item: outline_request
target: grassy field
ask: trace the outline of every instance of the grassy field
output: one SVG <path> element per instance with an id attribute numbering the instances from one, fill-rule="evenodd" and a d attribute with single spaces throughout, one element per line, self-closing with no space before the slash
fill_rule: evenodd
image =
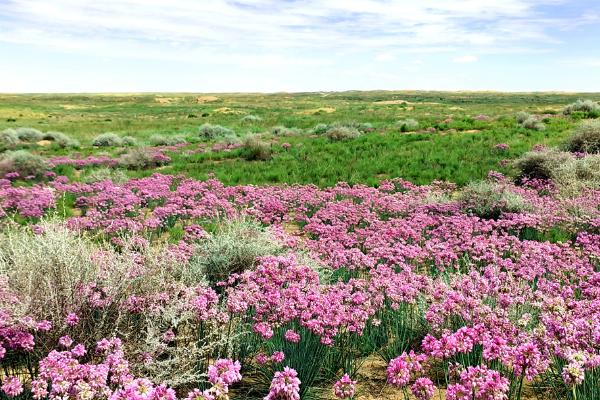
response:
<path id="1" fill-rule="evenodd" d="M 600 100 L 600 94 L 456 92 L 398 92 L 376 91 L 367 92 L 272 94 L 152 94 L 0 95 L 0 128 L 32 127 L 44 131 L 61 131 L 79 140 L 82 146 L 77 149 L 61 149 L 51 146 L 28 145 L 29 150 L 46 156 L 67 155 L 74 158 L 95 154 L 115 155 L 128 151 L 123 148 L 95 148 L 90 145 L 93 138 L 105 131 L 132 136 L 145 145 L 153 134 L 182 135 L 191 143 L 177 151 L 167 153 L 173 161 L 160 172 L 186 175 L 202 179 L 213 173 L 226 184 L 309 183 L 325 186 L 339 182 L 375 184 L 384 178 L 401 177 L 416 183 L 425 183 L 440 179 L 462 184 L 485 177 L 490 169 L 509 173 L 511 166 L 502 160 L 513 159 L 537 144 L 559 146 L 569 133 L 577 119 L 562 116 L 560 112 L 565 105 L 581 98 Z M 247 161 L 244 147 L 226 151 L 193 152 L 203 140 L 198 135 L 198 127 L 205 123 L 218 124 L 233 129 L 240 138 L 253 134 L 272 147 L 273 157 L 265 161 Z M 355 139 L 334 141 L 310 131 L 318 123 L 355 122 L 372 124 L 373 129 Z M 525 111 L 539 116 L 547 128 L 542 131 L 522 128 L 515 122 L 515 113 Z M 419 128 L 413 132 L 401 132 L 396 122 L 408 118 L 418 120 Z M 283 137 L 270 134 L 275 126 L 298 128 L 298 132 Z M 153 170 L 126 171 L 131 177 L 151 174 Z M 71 167 L 63 167 L 60 172 L 72 177 L 77 176 Z M 500 143 L 508 143 L 508 151 L 498 151 L 494 146 Z M 247 114 L 259 117 L 256 121 L 242 120 Z M 290 148 L 281 147 L 282 143 L 290 143 Z"/>

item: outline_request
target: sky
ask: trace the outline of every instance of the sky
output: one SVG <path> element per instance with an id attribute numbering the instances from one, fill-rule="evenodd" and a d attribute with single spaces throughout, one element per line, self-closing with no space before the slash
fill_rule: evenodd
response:
<path id="1" fill-rule="evenodd" d="M 600 0 L 235 0 L 0 0 L 0 92 L 278 92 L 364 90 L 489 90 L 512 91 L 600 91 Z"/>

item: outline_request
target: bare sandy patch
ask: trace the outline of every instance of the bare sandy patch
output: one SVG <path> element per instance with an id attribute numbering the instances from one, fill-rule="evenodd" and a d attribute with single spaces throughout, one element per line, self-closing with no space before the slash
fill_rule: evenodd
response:
<path id="1" fill-rule="evenodd" d="M 243 111 L 235 110 L 232 109 L 227 107 L 223 107 L 215 109 L 212 111 L 216 113 L 227 114 L 245 114 Z"/>
<path id="2" fill-rule="evenodd" d="M 217 96 L 199 96 L 196 98 L 196 102 L 199 103 L 207 103 L 214 102 L 220 100 Z"/>

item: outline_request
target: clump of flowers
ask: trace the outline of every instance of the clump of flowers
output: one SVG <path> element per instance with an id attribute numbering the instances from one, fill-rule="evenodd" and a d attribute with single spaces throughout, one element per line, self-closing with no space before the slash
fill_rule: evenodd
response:
<path id="1" fill-rule="evenodd" d="M 427 400 L 431 399 L 434 395 L 436 388 L 432 381 L 426 377 L 417 378 L 411 387 L 411 391 L 414 396 L 419 400 Z"/>
<path id="2" fill-rule="evenodd" d="M 507 395 L 509 388 L 509 384 L 508 379 L 502 377 L 498 371 L 492 370 L 483 365 L 474 367 L 470 366 L 460 373 L 460 379 L 458 383 L 448 385 L 446 396 L 447 400 L 461 400 L 465 399 L 482 400 L 499 399 L 497 400 L 507 399 Z"/>
<path id="3" fill-rule="evenodd" d="M 300 386 L 301 382 L 296 371 L 292 368 L 286 366 L 283 371 L 277 371 L 275 373 L 270 386 L 270 390 L 268 394 L 264 399 L 267 400 L 300 400 Z"/>
<path id="4" fill-rule="evenodd" d="M 412 351 L 409 353 L 404 352 L 402 355 L 391 360 L 388 365 L 387 370 L 387 382 L 392 385 L 401 388 L 407 386 L 411 381 L 415 379 L 417 375 L 423 373 L 423 363 L 427 360 L 427 356 L 422 354 L 417 354 Z"/>
<path id="5" fill-rule="evenodd" d="M 344 374 L 339 380 L 334 383 L 333 389 L 335 396 L 341 399 L 353 398 L 356 390 L 356 381 L 352 380 L 348 374 Z"/>

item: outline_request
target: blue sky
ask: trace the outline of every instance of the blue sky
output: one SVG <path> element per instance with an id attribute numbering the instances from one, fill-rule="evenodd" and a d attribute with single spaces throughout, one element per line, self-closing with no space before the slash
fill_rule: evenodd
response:
<path id="1" fill-rule="evenodd" d="M 328 1 L 272 0 L 50 0 L 0 0 L 0 92 L 128 92 L 151 91 L 224 92 L 259 91 L 317 91 L 385 89 L 536 91 L 600 91 L 600 0 L 332 0 Z"/>

